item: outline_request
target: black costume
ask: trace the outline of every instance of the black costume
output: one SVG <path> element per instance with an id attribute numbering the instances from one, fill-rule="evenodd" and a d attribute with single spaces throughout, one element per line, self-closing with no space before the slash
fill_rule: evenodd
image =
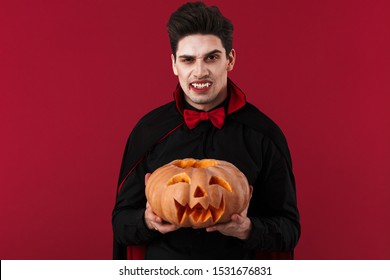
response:
<path id="1" fill-rule="evenodd" d="M 196 109 L 184 102 L 183 93 L 179 85 L 174 93 L 175 101 L 155 109 L 140 120 L 129 137 L 124 154 L 120 175 L 116 202 L 113 214 L 114 246 L 114 259 L 126 258 L 126 246 L 142 244 L 146 246 L 146 258 L 155 259 L 254 259 L 257 251 L 292 251 L 298 241 L 300 233 L 299 213 L 297 208 L 294 179 L 288 147 L 284 137 L 277 125 L 252 105 L 246 102 L 244 94 L 232 81 L 228 79 L 228 98 L 220 106 L 225 107 L 226 115 L 223 127 L 219 129 L 213 126 L 210 121 L 202 121 L 191 131 L 184 122 L 183 109 Z M 247 214 L 253 225 L 253 229 L 248 239 L 244 241 L 237 238 L 225 236 L 218 232 L 207 232 L 203 229 L 180 228 L 176 231 L 165 234 L 150 230 L 145 226 L 144 217 L 146 200 L 144 192 L 144 175 L 173 160 L 184 158 L 211 158 L 229 161 L 239 168 L 247 177 L 249 184 L 253 186 L 253 194 Z"/>

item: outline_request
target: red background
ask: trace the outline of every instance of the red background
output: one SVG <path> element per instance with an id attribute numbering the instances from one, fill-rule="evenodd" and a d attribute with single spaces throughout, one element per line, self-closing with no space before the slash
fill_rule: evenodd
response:
<path id="1" fill-rule="evenodd" d="M 0 8 L 0 259 L 110 259 L 112 250 L 111 213 L 114 202 L 117 178 L 124 145 L 130 131 L 139 118 L 154 107 L 171 100 L 171 94 L 177 82 L 171 71 L 169 45 L 165 25 L 169 16 L 183 1 L 63 1 L 1 1 Z M 231 77 L 247 94 L 247 98 L 277 122 L 286 134 L 292 152 L 302 224 L 302 237 L 296 249 L 296 259 L 390 259 L 390 181 L 389 177 L 390 141 L 389 123 L 390 27 L 388 1 L 311 1 L 224 1 L 207 1 L 218 6 L 235 24 L 234 46 L 237 52 L 237 62 Z"/>

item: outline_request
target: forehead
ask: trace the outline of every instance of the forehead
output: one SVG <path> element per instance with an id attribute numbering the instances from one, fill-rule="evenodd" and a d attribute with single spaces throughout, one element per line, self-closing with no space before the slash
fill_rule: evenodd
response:
<path id="1" fill-rule="evenodd" d="M 177 52 L 177 56 L 185 55 L 194 56 L 202 56 L 212 51 L 216 50 L 220 50 L 224 54 L 226 52 L 219 37 L 212 35 L 195 34 L 186 36 L 179 40 L 178 45 Z"/>

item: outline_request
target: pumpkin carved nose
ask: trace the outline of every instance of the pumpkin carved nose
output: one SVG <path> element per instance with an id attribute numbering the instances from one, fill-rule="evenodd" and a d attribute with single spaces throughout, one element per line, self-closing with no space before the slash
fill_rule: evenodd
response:
<path id="1" fill-rule="evenodd" d="M 197 187 L 194 193 L 194 197 L 196 198 L 198 197 L 202 197 L 206 196 L 206 194 L 204 190 L 198 186 Z"/>

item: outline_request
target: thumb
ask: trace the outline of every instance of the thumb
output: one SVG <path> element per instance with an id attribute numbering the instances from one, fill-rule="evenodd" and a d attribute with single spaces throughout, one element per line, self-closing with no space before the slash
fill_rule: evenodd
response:
<path id="1" fill-rule="evenodd" d="M 147 182 L 151 174 L 152 173 L 146 173 L 145 176 L 145 186 Z"/>
<path id="2" fill-rule="evenodd" d="M 244 219 L 242 216 L 236 213 L 234 214 L 232 214 L 231 219 L 232 221 L 238 223 L 242 223 Z"/>

